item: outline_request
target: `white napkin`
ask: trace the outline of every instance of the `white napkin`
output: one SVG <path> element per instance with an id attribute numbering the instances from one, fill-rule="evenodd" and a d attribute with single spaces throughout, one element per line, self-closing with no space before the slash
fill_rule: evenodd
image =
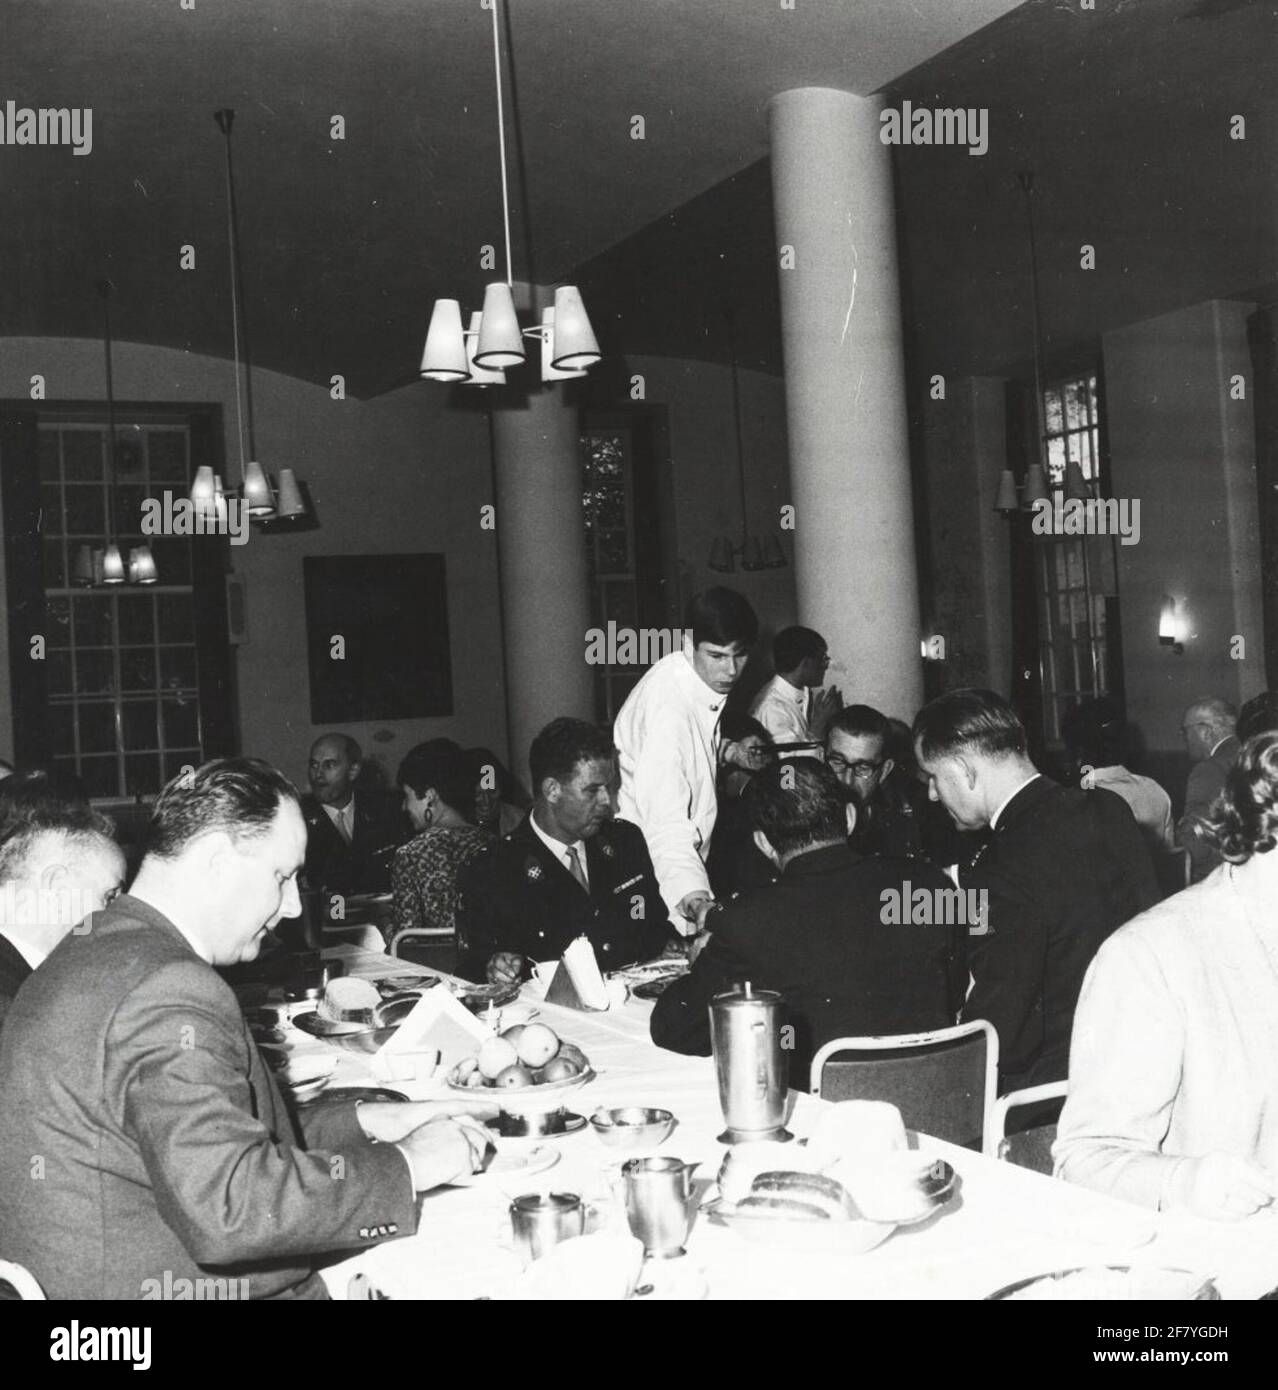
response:
<path id="1" fill-rule="evenodd" d="M 504 1298 L 516 1300 L 559 1301 L 618 1301 L 627 1299 L 638 1284 L 644 1261 L 643 1243 L 630 1235 L 613 1232 L 599 1232 L 564 1241 L 531 1265 L 506 1291 Z"/>
<path id="2" fill-rule="evenodd" d="M 426 991 L 392 1036 L 374 1055 L 372 1063 L 375 1074 L 381 1065 L 388 1074 L 394 1072 L 396 1061 L 403 1061 L 411 1054 L 435 1053 L 435 1064 L 450 1068 L 461 1060 L 474 1054 L 478 1045 L 489 1034 L 486 1026 L 458 1001 L 445 986 L 440 986 Z"/>

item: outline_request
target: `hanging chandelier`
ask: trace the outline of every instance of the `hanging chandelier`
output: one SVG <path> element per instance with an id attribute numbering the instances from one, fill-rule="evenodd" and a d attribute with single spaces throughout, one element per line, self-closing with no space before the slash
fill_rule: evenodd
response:
<path id="1" fill-rule="evenodd" d="M 105 546 L 98 550 L 86 544 L 78 546 L 72 564 L 72 583 L 78 587 L 117 587 L 125 584 L 152 585 L 158 581 L 157 569 L 149 546 L 145 543 L 130 550 L 127 566 L 123 559 L 118 541 L 116 508 L 117 496 L 117 436 L 113 373 L 112 337 L 109 299 L 114 287 L 109 279 L 103 279 L 96 284 L 103 303 L 105 375 L 108 413 L 108 427 L 106 469 L 107 493 Z"/>
<path id="2" fill-rule="evenodd" d="M 506 369 L 523 365 L 528 358 L 524 339 L 539 340 L 542 383 L 580 377 L 602 357 L 578 288 L 570 285 L 556 288 L 553 305 L 543 309 L 539 325 L 521 329 L 514 302 L 508 179 L 498 1 L 490 0 L 507 279 L 486 285 L 482 310 L 472 314 L 465 328 L 460 300 L 445 298 L 435 300 L 419 370 L 422 379 L 481 387 L 504 384 Z"/>
<path id="3" fill-rule="evenodd" d="M 225 139 L 226 177 L 237 432 L 241 486 L 225 488 L 221 477 L 208 465 L 199 466 L 189 494 L 198 516 L 222 529 L 227 521 L 229 501 L 242 500 L 250 521 L 258 523 L 304 523 L 311 512 L 294 469 L 280 468 L 276 488 L 258 460 L 253 401 L 251 351 L 244 297 L 241 248 L 231 138 L 235 110 L 222 107 L 213 116 Z"/>

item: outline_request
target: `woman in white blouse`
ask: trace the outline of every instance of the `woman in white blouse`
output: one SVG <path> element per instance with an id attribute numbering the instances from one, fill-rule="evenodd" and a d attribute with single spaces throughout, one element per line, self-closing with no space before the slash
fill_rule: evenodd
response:
<path id="1" fill-rule="evenodd" d="M 1246 1217 L 1278 1200 L 1278 852 L 1278 732 L 1258 735 L 1246 745 L 1215 806 L 1212 834 L 1226 862 L 1204 880 L 1127 923 L 1101 947 L 1086 976 L 1075 1016 L 1070 1059 L 1070 1089 L 1053 1150 L 1057 1176 L 1155 1208 L 1186 1208 L 1200 1215 L 1226 1219 Z"/>

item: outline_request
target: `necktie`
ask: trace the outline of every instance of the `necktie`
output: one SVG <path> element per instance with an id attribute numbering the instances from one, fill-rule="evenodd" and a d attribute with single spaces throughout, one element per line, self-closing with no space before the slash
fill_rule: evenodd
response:
<path id="1" fill-rule="evenodd" d="M 353 811 L 353 802 L 340 810 L 337 819 L 337 827 L 342 838 L 349 846 L 353 841 L 352 827 L 350 823 Z"/>
<path id="2" fill-rule="evenodd" d="M 589 892 L 589 886 L 575 846 L 568 846 L 564 851 L 568 868 L 572 876 L 584 891 Z"/>

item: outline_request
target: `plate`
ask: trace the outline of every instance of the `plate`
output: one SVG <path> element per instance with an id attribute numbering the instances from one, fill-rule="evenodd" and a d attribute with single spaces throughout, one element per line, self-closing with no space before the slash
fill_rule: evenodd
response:
<path id="1" fill-rule="evenodd" d="M 680 976 L 671 976 L 666 978 L 660 978 L 636 984 L 630 987 L 630 994 L 637 999 L 652 1001 L 660 997 Z"/>
<path id="2" fill-rule="evenodd" d="M 367 1024 L 334 1021 L 323 1017 L 316 1011 L 308 1011 L 294 1016 L 292 1022 L 295 1027 L 311 1036 L 325 1039 L 365 1033 L 374 1031 L 373 1025 Z"/>
<path id="3" fill-rule="evenodd" d="M 1132 1266 L 1086 1266 L 1049 1272 L 1012 1283 L 987 1296 L 986 1301 L 1215 1301 L 1222 1297 L 1211 1278 L 1182 1269 Z"/>
<path id="4" fill-rule="evenodd" d="M 338 1101 L 387 1102 L 406 1103 L 410 1100 L 406 1094 L 389 1088 L 360 1086 L 350 1087 L 329 1088 L 313 1103 L 317 1106 Z"/>
<path id="5" fill-rule="evenodd" d="M 659 979 L 672 978 L 687 974 L 690 968 L 689 963 L 685 957 L 665 957 L 623 968 L 612 973 L 630 983 L 640 983 Z"/>
<path id="6" fill-rule="evenodd" d="M 784 1220 L 753 1214 L 719 1198 L 702 1203 L 701 1210 L 711 1219 L 753 1242 L 807 1252 L 842 1255 L 865 1254 L 884 1242 L 897 1228 L 897 1224 L 862 1220 Z"/>
<path id="7" fill-rule="evenodd" d="M 440 984 L 440 977 L 435 975 L 421 974 L 408 974 L 401 976 L 390 977 L 373 981 L 384 1000 L 393 999 L 403 994 L 420 993 Z"/>
<path id="8" fill-rule="evenodd" d="M 518 982 L 511 984 L 467 984 L 454 987 L 454 994 L 462 1004 L 474 1013 L 482 1013 L 491 1005 L 499 1007 L 516 999 L 522 987 Z"/>
<path id="9" fill-rule="evenodd" d="M 470 1187 L 501 1184 L 514 1179 L 521 1180 L 546 1170 L 559 1161 L 560 1154 L 557 1149 L 542 1143 L 530 1144 L 526 1141 L 501 1141 L 494 1156 L 486 1169 L 467 1178 L 460 1179 L 451 1185 Z"/>

